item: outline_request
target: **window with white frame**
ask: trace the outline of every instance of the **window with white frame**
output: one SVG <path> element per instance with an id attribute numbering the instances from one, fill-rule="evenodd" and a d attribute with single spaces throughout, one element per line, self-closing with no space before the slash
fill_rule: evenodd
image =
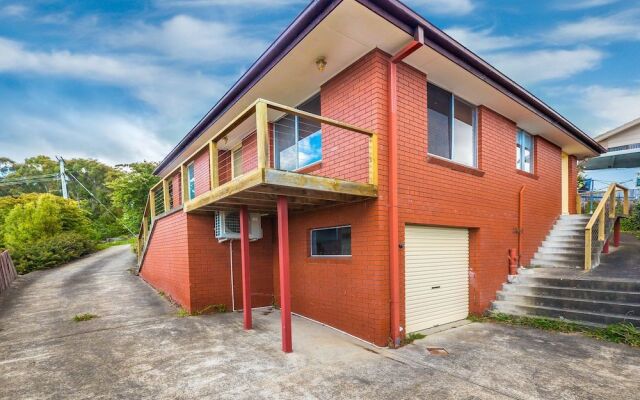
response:
<path id="1" fill-rule="evenodd" d="M 534 143 L 533 136 L 522 129 L 518 129 L 517 133 L 516 152 L 516 165 L 517 169 L 530 173 L 534 173 L 534 163 L 533 159 L 534 151 Z"/>
<path id="2" fill-rule="evenodd" d="M 314 229 L 311 230 L 311 256 L 351 256 L 351 225 L 346 226 L 341 226 L 328 228 Z"/>
<path id="3" fill-rule="evenodd" d="M 196 197 L 196 191 L 195 170 L 195 165 L 193 162 L 188 165 L 187 170 L 188 186 L 188 190 L 189 198 L 190 200 Z"/>
<path id="4" fill-rule="evenodd" d="M 232 150 L 231 159 L 231 166 L 232 178 L 235 178 L 243 174 L 243 163 L 242 146 L 240 145 Z"/>
<path id="5" fill-rule="evenodd" d="M 451 93 L 428 82 L 427 89 L 428 123 L 428 153 L 438 156 L 466 165 L 477 166 L 477 139 L 476 118 L 477 110 L 475 106 L 457 97 Z"/>
<path id="6" fill-rule="evenodd" d="M 312 164 L 321 161 L 322 157 L 322 141 L 321 124 L 315 121 L 302 117 L 287 114 L 283 117 L 274 123 L 275 145 L 275 162 L 276 168 L 284 170 L 296 170 Z M 317 115 L 321 115 L 321 105 L 320 94 L 317 94 L 296 108 Z"/>

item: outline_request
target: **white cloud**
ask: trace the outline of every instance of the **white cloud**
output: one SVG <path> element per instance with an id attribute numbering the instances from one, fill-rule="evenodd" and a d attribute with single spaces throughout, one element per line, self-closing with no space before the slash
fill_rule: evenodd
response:
<path id="1" fill-rule="evenodd" d="M 516 47 L 525 44 L 527 40 L 511 36 L 495 35 L 492 34 L 492 29 L 485 29 L 475 30 L 464 27 L 452 27 L 444 30 L 447 34 L 451 36 L 466 47 L 477 53 L 482 53 L 490 51 L 501 50 Z"/>
<path id="2" fill-rule="evenodd" d="M 597 40 L 640 40 L 640 10 L 637 9 L 602 17 L 589 17 L 576 22 L 567 23 L 560 25 L 551 31 L 546 37 L 551 41 L 562 43 L 570 43 L 583 42 Z"/>
<path id="3" fill-rule="evenodd" d="M 222 6 L 253 7 L 267 8 L 268 7 L 279 7 L 300 4 L 304 4 L 308 3 L 308 0 L 272 0 L 268 1 L 262 0 L 157 0 L 156 4 L 160 6 L 183 7 L 199 7 Z"/>
<path id="4" fill-rule="evenodd" d="M 16 112 L 10 114 L 3 123 L 5 132 L 0 132 L 3 144 L 1 154 L 17 160 L 37 154 L 54 155 L 61 155 L 68 158 L 75 157 L 92 157 L 111 164 L 145 160 L 160 160 L 171 148 L 171 143 L 161 138 L 154 129 L 142 120 L 132 116 L 71 110 L 57 110 L 56 115 L 33 115 Z"/>
<path id="5" fill-rule="evenodd" d="M 620 0 L 567 0 L 561 1 L 555 3 L 555 8 L 563 10 L 575 10 L 592 8 L 612 4 L 617 2 Z"/>
<path id="6" fill-rule="evenodd" d="M 144 48 L 159 51 L 174 59 L 186 60 L 202 62 L 229 62 L 248 59 L 253 59 L 267 47 L 268 43 L 263 40 L 249 37 L 237 27 L 225 23 L 205 21 L 185 15 L 177 15 L 157 26 L 140 25 L 129 31 L 125 30 L 111 35 L 107 39 L 108 43 L 122 47 Z"/>
<path id="7" fill-rule="evenodd" d="M 595 49 L 589 48 L 578 48 L 569 50 L 536 50 L 528 52 L 506 52 L 494 54 L 487 56 L 491 63 L 508 76 L 519 83 L 530 84 L 551 80 L 567 78 L 578 73 L 592 69 L 599 65 L 604 57 L 603 53 Z"/>
<path id="8" fill-rule="evenodd" d="M 428 14 L 464 15 L 469 13 L 476 8 L 474 2 L 471 0 L 407 0 L 406 3 L 412 6 L 421 7 Z"/>
<path id="9" fill-rule="evenodd" d="M 608 87 L 600 85 L 593 85 L 585 88 L 579 89 L 578 97 L 580 105 L 585 112 L 593 116 L 600 121 L 600 126 L 593 132 L 600 133 L 612 129 L 636 118 L 640 117 L 640 86 L 630 87 Z"/>
<path id="10" fill-rule="evenodd" d="M 0 8 L 0 16 L 18 17 L 22 17 L 26 15 L 29 9 L 26 6 L 18 4 L 10 4 Z"/>
<path id="11" fill-rule="evenodd" d="M 195 104 L 216 98 L 224 89 L 221 83 L 197 73 L 189 74 L 149 63 L 144 60 L 129 59 L 91 54 L 73 53 L 66 51 L 56 51 L 46 52 L 26 50 L 20 42 L 0 38 L 0 72 L 23 74 L 54 75 L 86 81 L 96 81 L 132 89 L 135 96 L 159 110 L 176 115 L 186 112 Z"/>

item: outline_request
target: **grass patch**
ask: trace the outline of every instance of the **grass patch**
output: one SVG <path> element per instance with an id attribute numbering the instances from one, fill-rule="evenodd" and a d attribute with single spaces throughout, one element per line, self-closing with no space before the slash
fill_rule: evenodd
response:
<path id="1" fill-rule="evenodd" d="M 99 317 L 100 316 L 93 314 L 89 313 L 85 313 L 83 314 L 78 314 L 73 317 L 73 319 L 75 322 L 79 322 L 88 321 Z"/>
<path id="2" fill-rule="evenodd" d="M 426 335 L 418 332 L 408 333 L 401 341 L 401 346 L 407 345 L 412 343 L 416 340 L 422 339 L 426 338 Z"/>
<path id="3" fill-rule="evenodd" d="M 101 242 L 96 245 L 96 250 L 103 250 L 114 246 L 123 245 L 133 245 L 135 242 L 135 238 L 131 237 L 132 238 L 128 238 L 114 241 L 105 242 Z"/>
<path id="4" fill-rule="evenodd" d="M 181 317 L 198 316 L 206 313 L 212 310 L 216 313 L 225 313 L 227 310 L 225 304 L 215 304 L 213 305 L 209 305 L 200 310 L 195 311 L 190 313 L 185 308 L 180 308 L 177 313 L 177 317 Z M 163 296 L 165 294 L 161 292 Z"/>
<path id="5" fill-rule="evenodd" d="M 640 331 L 630 323 L 622 323 L 612 324 L 605 327 L 593 327 L 565 321 L 546 318 L 518 316 L 513 316 L 500 313 L 480 317 L 471 315 L 468 319 L 474 322 L 493 322 L 516 326 L 522 326 L 544 330 L 567 333 L 579 333 L 599 340 L 616 343 L 622 343 L 634 347 L 640 347 Z"/>

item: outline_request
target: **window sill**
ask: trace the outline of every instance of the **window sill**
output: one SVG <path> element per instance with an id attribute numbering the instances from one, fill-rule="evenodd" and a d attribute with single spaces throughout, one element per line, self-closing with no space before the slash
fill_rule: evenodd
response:
<path id="1" fill-rule="evenodd" d="M 516 172 L 520 175 L 525 176 L 532 179 L 537 180 L 539 179 L 539 176 L 536 174 L 531 173 L 518 169 L 516 169 Z"/>
<path id="2" fill-rule="evenodd" d="M 350 264 L 353 256 L 307 256 L 306 261 L 311 264 Z"/>
<path id="3" fill-rule="evenodd" d="M 445 167 L 451 169 L 455 171 L 466 173 L 476 176 L 480 177 L 484 176 L 485 172 L 477 168 L 461 164 L 451 160 L 441 157 L 429 154 L 427 156 L 427 163 L 433 164 Z"/>

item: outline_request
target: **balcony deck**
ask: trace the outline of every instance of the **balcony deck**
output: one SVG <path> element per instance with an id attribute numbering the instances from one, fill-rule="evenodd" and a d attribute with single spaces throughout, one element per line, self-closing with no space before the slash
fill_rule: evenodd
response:
<path id="1" fill-rule="evenodd" d="M 289 208 L 293 211 L 301 211 L 321 207 L 355 202 L 377 197 L 377 188 L 374 184 L 356 182 L 268 168 L 252 171 L 220 186 L 189 201 L 184 204 L 184 212 L 203 212 L 237 210 L 241 206 L 246 204 L 251 212 L 270 213 L 275 213 L 277 195 L 283 195 L 289 199 Z"/>

